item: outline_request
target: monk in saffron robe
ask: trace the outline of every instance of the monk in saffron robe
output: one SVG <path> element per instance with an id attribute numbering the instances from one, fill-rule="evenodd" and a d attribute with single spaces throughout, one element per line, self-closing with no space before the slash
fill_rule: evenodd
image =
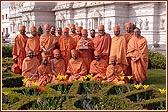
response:
<path id="1" fill-rule="evenodd" d="M 117 63 L 123 68 L 123 71 L 125 75 L 127 71 L 128 62 L 127 64 L 126 53 L 126 42 L 124 36 L 120 34 L 120 28 L 119 26 L 115 26 L 114 28 L 113 26 L 115 36 L 112 38 L 111 49 L 110 53 L 110 57 L 112 56 L 116 56 Z"/>
<path id="2" fill-rule="evenodd" d="M 70 74 L 69 80 L 67 81 L 72 82 L 76 80 L 80 80 L 83 81 L 84 80 L 83 76 L 87 75 L 87 68 L 82 58 L 78 57 L 78 53 L 77 50 L 73 49 L 72 51 L 71 49 L 72 58 L 69 60 L 67 69 L 66 73 L 67 71 L 67 74 Z"/>
<path id="3" fill-rule="evenodd" d="M 56 29 L 55 26 L 51 26 L 50 32 L 52 36 L 53 35 L 55 39 L 56 44 L 55 42 L 55 48 L 53 49 L 59 49 L 59 47 L 58 43 L 59 37 L 57 37 L 55 31 L 56 33 Z"/>
<path id="4" fill-rule="evenodd" d="M 90 67 L 90 72 L 88 72 L 92 74 L 95 76 L 91 79 L 97 81 L 101 81 L 104 79 L 102 77 L 106 76 L 106 70 L 108 66 L 108 62 L 107 64 L 106 60 L 102 59 L 101 56 L 101 52 L 99 51 L 94 51 L 94 56 L 95 60 L 92 61 Z"/>
<path id="5" fill-rule="evenodd" d="M 125 23 L 126 34 L 125 32 L 124 36 L 126 41 L 126 50 L 127 50 L 127 45 L 129 41 L 133 36 L 133 33 L 132 28 L 133 24 L 130 22 L 129 22 Z M 132 76 L 131 63 L 131 58 L 129 57 L 127 57 L 128 66 L 127 67 L 127 73 L 124 75 L 128 76 Z M 126 51 L 126 52 L 127 52 L 127 51 Z"/>
<path id="6" fill-rule="evenodd" d="M 78 50 L 80 57 L 82 57 L 87 67 L 87 71 L 89 71 L 90 67 L 90 63 L 92 62 L 93 58 L 94 45 L 91 39 L 87 37 L 88 35 L 87 29 L 83 29 L 82 32 L 82 38 L 78 41 L 76 49 Z"/>
<path id="7" fill-rule="evenodd" d="M 112 56 L 111 58 L 110 56 L 110 64 L 107 68 L 106 74 L 107 78 L 108 79 L 104 82 L 111 82 L 115 84 L 117 82 L 121 84 L 122 84 L 126 83 L 120 79 L 120 75 L 121 76 L 124 74 L 121 66 L 117 64 L 116 60 L 116 56 Z"/>
<path id="8" fill-rule="evenodd" d="M 58 39 L 62 36 L 62 29 L 63 28 L 59 27 L 57 29 L 57 35 L 55 35 L 59 38 Z"/>
<path id="9" fill-rule="evenodd" d="M 99 25 L 98 28 L 98 34 L 93 40 L 94 45 L 94 49 L 102 52 L 102 58 L 106 60 L 108 64 L 109 60 L 110 51 L 111 41 L 111 36 L 107 33 L 105 33 L 104 25 Z"/>
<path id="10" fill-rule="evenodd" d="M 57 49 L 56 49 L 53 51 L 54 59 L 51 60 L 50 65 L 51 63 L 51 68 L 53 76 L 51 83 L 56 83 L 61 82 L 57 79 L 57 75 L 65 75 L 66 69 L 65 61 L 61 58 L 61 55 L 59 50 Z"/>
<path id="11" fill-rule="evenodd" d="M 94 29 L 91 29 L 90 31 L 90 35 L 91 39 L 94 39 L 95 38 L 95 34 L 96 34 Z"/>
<path id="12" fill-rule="evenodd" d="M 131 58 L 131 62 L 132 72 L 134 83 L 137 83 L 142 84 L 142 83 L 146 78 L 147 80 L 147 75 L 148 59 L 148 51 L 147 42 L 145 38 L 146 37 L 141 36 L 141 32 L 139 28 L 136 28 L 134 31 L 134 36 L 129 40 L 128 45 L 127 53 L 127 57 L 130 57 Z"/>
<path id="13" fill-rule="evenodd" d="M 49 63 L 47 58 L 45 54 L 43 52 L 42 54 L 42 62 L 40 66 L 39 66 L 37 70 L 38 72 L 39 78 L 37 82 L 36 82 L 38 86 L 43 84 L 44 83 L 48 83 L 46 84 L 51 83 L 52 77 L 53 76 L 52 73 L 50 63 Z"/>
<path id="14" fill-rule="evenodd" d="M 67 67 L 68 61 L 71 57 L 71 50 L 74 49 L 75 49 L 75 43 L 72 37 L 69 36 L 69 30 L 66 26 L 63 30 L 63 34 L 60 38 L 59 41 L 60 49 L 62 57 L 64 60 L 66 64 Z"/>
<path id="15" fill-rule="evenodd" d="M 41 55 L 40 51 L 41 53 L 40 49 L 41 51 L 40 47 L 40 43 L 39 36 L 37 34 L 37 28 L 34 26 L 33 25 L 30 29 L 32 36 L 28 38 L 25 49 L 27 53 L 28 50 L 32 50 L 34 54 L 33 55 L 38 58 L 39 62 L 41 62 Z"/>
<path id="16" fill-rule="evenodd" d="M 41 48 L 43 53 L 45 54 L 49 61 L 51 61 L 49 60 L 53 58 L 53 52 L 52 54 L 54 47 L 55 49 L 55 44 L 56 44 L 58 40 L 51 34 L 50 33 L 50 25 L 48 24 L 46 24 L 44 25 L 45 33 L 40 36 L 40 46 Z"/>
<path id="17" fill-rule="evenodd" d="M 70 24 L 70 31 L 71 29 L 70 37 L 72 37 L 72 38 L 77 35 L 75 25 L 74 24 Z"/>
<path id="18" fill-rule="evenodd" d="M 27 86 L 31 86 L 31 82 L 34 81 L 35 83 L 38 78 L 37 69 L 40 64 L 38 59 L 36 57 L 35 58 L 33 54 L 34 54 L 32 50 L 28 50 L 27 53 L 27 57 L 23 60 L 22 71 L 22 75 L 24 78 L 28 78 L 28 80 L 25 85 L 27 88 Z"/>
<path id="19" fill-rule="evenodd" d="M 37 69 L 40 64 L 39 60 L 35 57 L 33 55 L 33 51 L 32 50 L 28 50 L 27 52 L 27 56 L 29 57 L 27 57 L 23 60 L 22 71 L 22 76 L 25 78 L 29 78 L 32 74 L 36 74 L 37 73 Z"/>
<path id="20" fill-rule="evenodd" d="M 73 37 L 74 41 L 75 41 L 75 45 L 77 45 L 77 43 L 82 38 L 82 34 L 81 31 L 83 28 L 81 26 L 77 27 L 77 35 Z M 76 46 L 75 46 L 76 47 Z"/>
<path id="21" fill-rule="evenodd" d="M 22 64 L 25 57 L 26 59 L 26 53 L 25 49 L 28 37 L 29 36 L 26 36 L 25 32 L 25 28 L 27 27 L 24 26 L 20 26 L 19 28 L 20 34 L 19 34 L 15 37 L 13 49 L 12 56 L 13 54 L 13 59 L 14 63 L 18 65 L 21 70 L 22 68 Z"/>

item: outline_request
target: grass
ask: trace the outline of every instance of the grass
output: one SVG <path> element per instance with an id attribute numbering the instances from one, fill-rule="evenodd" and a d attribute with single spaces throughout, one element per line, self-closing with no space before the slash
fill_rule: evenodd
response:
<path id="1" fill-rule="evenodd" d="M 152 84 L 159 88 L 166 88 L 166 70 L 160 69 L 148 69 L 147 74 L 148 72 L 148 79 L 144 81 L 143 85 L 144 84 L 152 85 L 150 84 Z"/>

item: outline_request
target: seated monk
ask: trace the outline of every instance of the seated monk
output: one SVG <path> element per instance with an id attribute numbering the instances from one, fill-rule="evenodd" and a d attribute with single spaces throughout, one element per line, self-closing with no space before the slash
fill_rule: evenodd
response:
<path id="1" fill-rule="evenodd" d="M 57 79 L 57 75 L 65 75 L 66 69 L 65 61 L 61 58 L 61 54 L 59 50 L 57 49 L 56 48 L 53 52 L 54 57 L 55 58 L 50 61 L 51 67 L 52 72 L 53 76 L 51 83 L 56 83 L 61 82 Z"/>
<path id="2" fill-rule="evenodd" d="M 29 77 L 33 75 L 31 74 L 36 74 L 37 73 L 37 69 L 40 64 L 38 59 L 37 58 L 33 56 L 33 51 L 32 50 L 28 50 L 27 53 L 27 57 L 23 60 L 22 71 L 22 76 L 25 78 L 29 78 Z"/>
<path id="3" fill-rule="evenodd" d="M 37 72 L 38 70 L 39 78 L 37 82 L 36 81 L 37 85 L 38 86 L 44 84 L 42 83 L 47 83 L 47 84 L 51 82 L 52 78 L 51 72 L 50 63 L 48 63 L 48 58 L 43 55 L 42 58 L 42 64 L 38 67 Z"/>
<path id="4" fill-rule="evenodd" d="M 34 81 L 35 83 L 38 78 L 37 69 L 40 64 L 38 59 L 36 58 L 38 57 L 34 57 L 34 55 L 32 54 L 34 54 L 32 50 L 28 50 L 27 53 L 27 57 L 23 60 L 22 69 L 22 75 L 24 78 L 28 78 L 28 80 L 25 85 L 26 87 L 31 86 L 31 82 Z"/>
<path id="5" fill-rule="evenodd" d="M 111 82 L 115 84 L 117 82 L 120 84 L 124 84 L 125 82 L 120 80 L 120 77 L 118 77 L 124 74 L 123 71 L 122 67 L 116 63 L 116 56 L 112 56 L 111 58 L 110 56 L 110 64 L 107 68 L 106 74 L 107 78 L 108 79 L 104 82 Z"/>
<path id="6" fill-rule="evenodd" d="M 106 60 L 105 60 L 101 58 L 101 54 L 100 51 L 94 51 L 94 57 L 96 59 L 92 61 L 90 67 L 90 73 L 93 74 L 94 77 L 91 79 L 97 81 L 101 81 L 104 79 L 102 77 L 106 75 L 106 70 L 108 65 Z"/>
<path id="7" fill-rule="evenodd" d="M 80 80 L 83 81 L 83 79 L 84 81 L 83 76 L 87 75 L 87 68 L 85 64 L 83 59 L 79 57 L 78 58 L 78 54 L 76 50 L 74 49 L 72 49 L 71 52 L 72 58 L 69 60 L 67 70 L 67 74 L 70 75 L 69 80 L 67 81 L 72 82 L 76 80 Z"/>

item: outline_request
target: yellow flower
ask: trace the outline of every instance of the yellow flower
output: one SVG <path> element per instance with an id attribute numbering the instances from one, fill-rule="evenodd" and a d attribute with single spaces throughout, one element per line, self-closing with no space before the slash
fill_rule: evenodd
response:
<path id="1" fill-rule="evenodd" d="M 67 75 L 62 75 L 62 79 L 65 80 L 67 79 Z"/>
<path id="2" fill-rule="evenodd" d="M 4 95 L 8 95 L 10 93 L 8 92 L 3 92 Z"/>
<path id="3" fill-rule="evenodd" d="M 143 85 L 143 88 L 146 90 L 149 86 L 150 85 Z"/>
<path id="4" fill-rule="evenodd" d="M 87 78 L 91 79 L 93 76 L 93 74 L 89 74 L 88 73 Z"/>
<path id="5" fill-rule="evenodd" d="M 141 88 L 140 87 L 140 85 L 137 84 L 133 86 L 136 88 L 137 89 Z"/>
<path id="6" fill-rule="evenodd" d="M 87 77 L 87 76 L 83 76 L 83 77 L 86 81 Z"/>
<path id="7" fill-rule="evenodd" d="M 159 89 L 159 90 L 161 94 L 165 94 L 166 92 L 166 90 L 164 89 Z"/>
<path id="8" fill-rule="evenodd" d="M 57 79 L 62 80 L 63 79 L 62 75 L 59 75 L 58 73 L 57 78 Z"/>
<path id="9" fill-rule="evenodd" d="M 115 85 L 119 85 L 120 84 L 117 80 L 117 82 L 115 82 Z"/>
<path id="10" fill-rule="evenodd" d="M 125 76 L 121 75 L 123 76 L 119 76 L 121 80 L 124 80 Z"/>
<path id="11" fill-rule="evenodd" d="M 105 78 L 106 80 L 106 76 L 102 76 L 103 81 Z"/>
<path id="12" fill-rule="evenodd" d="M 31 86 L 36 87 L 37 86 L 36 82 L 32 82 L 31 85 Z"/>
<path id="13" fill-rule="evenodd" d="M 26 78 L 22 79 L 23 83 L 26 83 L 29 79 L 30 78 Z"/>
<path id="14" fill-rule="evenodd" d="M 132 77 L 133 76 L 128 76 L 126 77 L 130 80 Z"/>

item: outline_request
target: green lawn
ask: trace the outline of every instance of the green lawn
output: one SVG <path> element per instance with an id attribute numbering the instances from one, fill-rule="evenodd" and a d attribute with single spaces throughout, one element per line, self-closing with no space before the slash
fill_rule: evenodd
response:
<path id="1" fill-rule="evenodd" d="M 149 85 L 153 84 L 157 86 L 159 88 L 166 88 L 166 70 L 160 69 L 148 69 L 147 74 L 148 72 L 148 79 L 144 81 L 143 85 L 144 84 L 148 84 Z"/>

